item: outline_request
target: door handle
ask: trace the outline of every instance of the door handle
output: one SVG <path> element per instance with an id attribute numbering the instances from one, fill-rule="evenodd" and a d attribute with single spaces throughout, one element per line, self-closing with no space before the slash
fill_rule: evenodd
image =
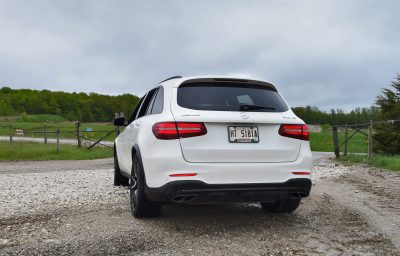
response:
<path id="1" fill-rule="evenodd" d="M 137 121 L 139 122 L 134 122 L 134 127 L 140 127 L 141 123 L 141 121 Z"/>

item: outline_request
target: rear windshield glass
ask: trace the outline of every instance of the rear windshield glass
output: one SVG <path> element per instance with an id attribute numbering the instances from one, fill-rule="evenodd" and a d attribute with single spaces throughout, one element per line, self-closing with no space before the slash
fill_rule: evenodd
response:
<path id="1" fill-rule="evenodd" d="M 243 111 L 266 112 L 284 112 L 288 110 L 288 107 L 281 97 L 278 92 L 266 86 L 251 84 L 220 82 L 196 82 L 192 83 L 184 84 L 178 88 L 177 102 L 179 106 L 190 109 L 199 110 L 224 111 Z"/>

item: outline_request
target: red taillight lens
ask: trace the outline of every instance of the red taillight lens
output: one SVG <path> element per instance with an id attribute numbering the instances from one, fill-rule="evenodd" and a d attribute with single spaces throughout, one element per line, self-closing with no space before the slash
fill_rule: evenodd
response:
<path id="1" fill-rule="evenodd" d="M 178 173 L 174 174 L 171 174 L 168 176 L 173 177 L 190 177 L 195 176 L 198 174 L 196 173 Z"/>
<path id="2" fill-rule="evenodd" d="M 309 141 L 309 133 L 307 125 L 287 124 L 283 124 L 280 126 L 279 133 L 282 136 L 298 139 L 303 140 Z"/>
<path id="3" fill-rule="evenodd" d="M 177 130 L 176 123 L 174 122 L 161 122 L 153 125 L 152 130 L 156 138 L 165 140 L 178 139 L 179 137 Z"/>
<path id="4" fill-rule="evenodd" d="M 205 135 L 207 132 L 207 130 L 204 124 L 205 123 L 200 123 L 182 122 L 177 122 L 176 124 L 180 139 L 181 138 L 185 138 L 189 137 Z"/>
<path id="5" fill-rule="evenodd" d="M 292 174 L 299 175 L 309 175 L 312 173 L 308 172 L 292 172 Z"/>
<path id="6" fill-rule="evenodd" d="M 181 138 L 185 138 L 204 135 L 208 132 L 204 124 L 205 123 L 189 122 L 161 122 L 153 125 L 152 130 L 156 138 L 166 140 L 176 139 Z"/>

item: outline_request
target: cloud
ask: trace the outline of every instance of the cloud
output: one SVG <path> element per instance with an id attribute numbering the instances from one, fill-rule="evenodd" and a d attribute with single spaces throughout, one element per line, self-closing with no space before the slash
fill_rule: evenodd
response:
<path id="1" fill-rule="evenodd" d="M 111 94 L 132 93 L 142 95 L 159 81 L 176 74 L 187 75 L 219 74 L 244 76 L 266 80 L 275 84 L 292 106 L 315 105 L 323 109 L 338 108 L 350 109 L 357 106 L 368 106 L 373 103 L 381 88 L 387 86 L 400 70 L 400 24 L 397 20 L 398 1 L 198 1 L 0 1 L 0 84 L 18 88 L 27 88 L 95 92 Z"/>

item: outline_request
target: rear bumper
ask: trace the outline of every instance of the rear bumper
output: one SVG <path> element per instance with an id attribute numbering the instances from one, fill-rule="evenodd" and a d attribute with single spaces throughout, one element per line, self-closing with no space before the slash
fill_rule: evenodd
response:
<path id="1" fill-rule="evenodd" d="M 184 203 L 213 203 L 236 202 L 256 202 L 263 201 L 265 202 L 285 199 L 305 197 L 309 196 L 312 184 L 310 179 L 306 178 L 295 178 L 282 183 L 229 184 L 207 184 L 201 181 L 192 180 L 182 181 L 172 181 L 158 188 L 151 188 L 147 187 L 145 191 L 147 197 L 150 201 Z"/>
<path id="2" fill-rule="evenodd" d="M 282 183 L 290 179 L 303 178 L 311 178 L 310 174 L 301 176 L 293 174 L 293 172 L 310 172 L 312 168 L 312 156 L 308 141 L 301 141 L 301 148 L 297 159 L 293 162 L 249 163 L 244 162 L 232 163 L 191 163 L 184 160 L 180 146 L 179 141 L 159 140 L 150 146 L 140 148 L 147 186 L 153 188 L 159 188 L 171 182 L 184 180 L 199 181 L 209 184 L 231 184 Z M 169 175 L 180 173 L 195 173 L 198 175 L 191 177 L 174 177 Z"/>

